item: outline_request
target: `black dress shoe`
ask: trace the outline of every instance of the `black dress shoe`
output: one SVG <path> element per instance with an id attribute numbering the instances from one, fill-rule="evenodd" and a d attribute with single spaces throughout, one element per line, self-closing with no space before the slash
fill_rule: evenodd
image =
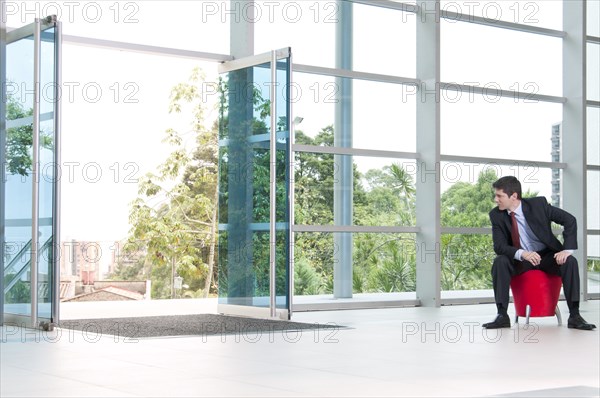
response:
<path id="1" fill-rule="evenodd" d="M 580 316 L 582 315 L 576 314 L 578 315 L 573 315 L 569 316 L 568 321 L 568 328 L 572 328 L 582 330 L 592 330 L 597 327 L 593 324 L 588 323 Z"/>
<path id="2" fill-rule="evenodd" d="M 481 327 L 488 329 L 507 328 L 511 328 L 511 323 L 510 319 L 508 315 L 498 314 L 493 322 L 485 323 Z"/>

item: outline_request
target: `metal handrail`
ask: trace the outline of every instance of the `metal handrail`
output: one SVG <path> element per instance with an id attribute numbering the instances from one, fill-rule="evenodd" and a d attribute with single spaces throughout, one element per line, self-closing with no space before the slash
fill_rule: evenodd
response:
<path id="1" fill-rule="evenodd" d="M 9 283 L 7 283 L 4 289 L 4 294 L 7 294 L 16 284 L 19 281 L 21 276 L 27 271 L 27 267 L 31 264 L 31 256 L 28 261 L 24 263 L 20 270 L 16 273 Z M 52 245 L 52 241 L 53 237 L 51 235 L 41 248 L 40 251 L 41 252 L 47 249 Z M 18 258 L 23 257 L 25 246 L 19 253 L 19 255 L 12 260 L 9 266 Z M 26 245 L 27 246 L 31 246 L 31 241 Z M 8 270 L 8 267 L 4 268 Z"/>
<path id="2" fill-rule="evenodd" d="M 6 270 L 11 268 L 17 260 L 21 258 L 26 250 L 28 250 L 31 246 L 31 240 L 29 240 L 29 241 L 17 254 L 9 263 L 10 264 L 6 265 L 4 269 L 4 270 L 6 274 Z"/>

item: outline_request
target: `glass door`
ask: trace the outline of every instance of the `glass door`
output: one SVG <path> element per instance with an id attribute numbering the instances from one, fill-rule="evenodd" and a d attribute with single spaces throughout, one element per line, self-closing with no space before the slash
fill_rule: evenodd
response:
<path id="1" fill-rule="evenodd" d="M 59 148 L 59 92 L 60 25 L 54 16 L 37 20 L 32 24 L 8 32 L 2 27 L 2 67 L 1 71 L 2 89 L 2 108 L 0 112 L 0 149 L 2 169 L 2 187 L 0 191 L 0 240 L 2 247 L 0 285 L 2 289 L 0 322 L 11 322 L 30 327 L 57 321 L 59 281 L 58 270 L 58 214 Z"/>
<path id="2" fill-rule="evenodd" d="M 219 139 L 219 300 L 218 311 L 222 313 L 255 317 L 289 319 L 291 315 L 292 259 L 292 238 L 290 229 L 292 213 L 290 166 L 292 137 L 290 92 L 291 68 L 291 50 L 288 48 L 228 62 L 221 65 L 221 97 Z"/>

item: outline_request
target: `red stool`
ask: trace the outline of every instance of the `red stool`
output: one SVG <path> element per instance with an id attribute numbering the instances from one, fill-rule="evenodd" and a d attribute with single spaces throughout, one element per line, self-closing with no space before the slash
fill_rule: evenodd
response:
<path id="1" fill-rule="evenodd" d="M 556 315 L 559 325 L 562 324 L 561 314 L 557 304 L 559 299 L 562 281 L 560 276 L 548 274 L 540 270 L 531 270 L 519 275 L 513 277 L 510 284 L 513 295 L 513 299 L 516 313 L 516 317 L 515 322 L 518 323 L 519 316 L 526 316 L 526 324 L 529 324 L 529 317 L 544 317 Z"/>

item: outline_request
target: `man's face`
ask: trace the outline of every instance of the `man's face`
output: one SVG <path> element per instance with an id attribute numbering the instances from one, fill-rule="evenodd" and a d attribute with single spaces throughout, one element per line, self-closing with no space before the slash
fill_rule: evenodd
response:
<path id="1" fill-rule="evenodd" d="M 501 189 L 495 189 L 495 194 L 494 201 L 498 206 L 500 210 L 514 210 L 517 206 L 514 205 L 517 204 L 517 193 L 513 193 L 510 197 Z"/>

